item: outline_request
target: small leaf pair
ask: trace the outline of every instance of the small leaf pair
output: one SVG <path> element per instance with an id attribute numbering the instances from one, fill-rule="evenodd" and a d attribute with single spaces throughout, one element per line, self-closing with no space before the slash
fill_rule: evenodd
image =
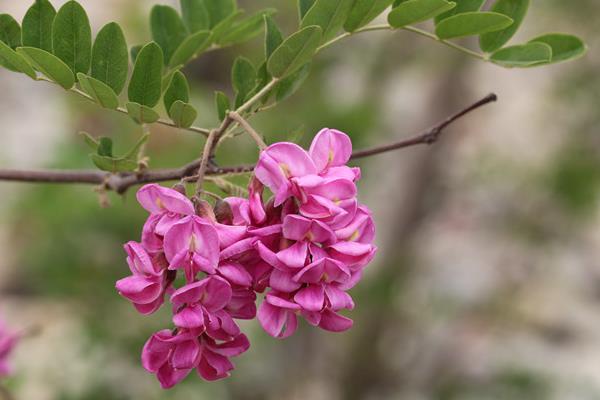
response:
<path id="1" fill-rule="evenodd" d="M 81 134 L 88 145 L 95 152 L 89 155 L 93 163 L 101 170 L 113 173 L 135 171 L 138 167 L 139 162 L 138 158 L 142 147 L 147 141 L 149 136 L 147 133 L 141 137 L 131 150 L 121 157 L 115 157 L 113 154 L 113 140 L 107 137 L 103 137 L 96 139 L 87 133 L 83 132 Z"/>

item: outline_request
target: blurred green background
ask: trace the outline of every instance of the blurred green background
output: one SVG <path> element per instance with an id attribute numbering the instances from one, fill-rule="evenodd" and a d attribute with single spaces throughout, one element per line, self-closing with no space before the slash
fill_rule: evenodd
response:
<path id="1" fill-rule="evenodd" d="M 133 190 L 122 198 L 111 194 L 111 208 L 99 208 L 97 194 L 87 186 L 50 186 L 0 183 L 0 313 L 17 329 L 40 328 L 38 333 L 23 340 L 14 357 L 17 374 L 7 384 L 19 400 L 216 399 L 376 399 L 439 400 L 502 399 L 600 399 L 600 134 L 600 57 L 598 53 L 600 2 L 535 1 L 515 42 L 549 31 L 564 31 L 582 36 L 591 48 L 586 57 L 571 63 L 536 69 L 506 70 L 477 61 L 407 32 L 366 34 L 344 41 L 320 54 L 305 85 L 293 98 L 254 119 L 254 126 L 272 142 L 294 138 L 305 147 L 319 129 L 325 126 L 348 132 L 356 149 L 414 134 L 493 90 L 499 95 L 499 102 L 473 114 L 451 127 L 441 142 L 432 147 L 414 148 L 362 161 L 361 200 L 373 210 L 377 223 L 379 252 L 360 285 L 351 291 L 358 305 L 351 314 L 356 326 L 344 335 L 320 332 L 303 323 L 295 336 L 283 342 L 271 338 L 254 321 L 241 323 L 251 338 L 252 348 L 237 360 L 232 378 L 209 384 L 193 376 L 167 393 L 139 365 L 140 348 L 151 333 L 170 325 L 168 312 L 143 318 L 114 291 L 114 282 L 128 273 L 121 244 L 138 237 L 146 214 L 136 203 Z M 86 147 L 76 132 L 113 136 L 118 153 L 139 136 L 139 127 L 122 115 L 106 112 L 50 86 L 1 70 L 0 75 L 1 167 L 31 167 L 92 168 Z M 214 89 L 230 92 L 229 72 L 233 59 L 240 53 L 259 63 L 263 44 L 259 37 L 245 45 L 209 53 L 186 68 L 202 127 L 217 123 L 212 98 Z M 126 28 L 129 45 L 148 41 L 147 15 L 155 0 L 82 0 L 95 29 L 114 19 Z M 188 133 L 153 125 L 148 151 L 152 167 L 177 167 L 198 156 L 203 139 Z M 277 22 L 289 35 L 297 24 L 295 0 L 239 0 L 246 11 L 271 6 L 278 8 Z M 227 142 L 217 155 L 220 165 L 255 161 L 257 151 L 244 135 Z M 21 19 L 30 2 L 0 0 L 0 10 Z"/>

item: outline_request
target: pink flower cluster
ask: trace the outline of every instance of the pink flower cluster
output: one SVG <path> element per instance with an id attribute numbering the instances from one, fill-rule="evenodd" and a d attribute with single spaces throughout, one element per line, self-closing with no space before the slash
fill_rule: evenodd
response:
<path id="1" fill-rule="evenodd" d="M 143 229 L 141 243 L 129 242 L 124 246 L 132 275 L 117 282 L 116 287 L 120 294 L 130 300 L 140 313 L 149 314 L 155 312 L 168 296 L 172 305 L 174 329 L 156 332 L 147 342 L 141 355 L 144 368 L 155 374 L 164 388 L 172 387 L 195 369 L 203 379 L 212 380 L 226 377 L 233 368 L 230 358 L 245 352 L 249 347 L 249 342 L 236 323 L 235 319 L 258 319 L 265 331 L 275 338 L 286 338 L 297 329 L 297 317 L 302 316 L 310 324 L 335 333 L 352 327 L 352 320 L 339 313 L 355 306 L 347 291 L 360 280 L 363 268 L 375 257 L 374 226 L 369 210 L 357 201 L 356 181 L 360 178 L 360 170 L 346 166 L 353 148 L 350 139 L 342 132 L 324 129 L 315 138 L 308 152 L 293 143 L 277 143 L 262 151 L 249 187 L 249 198 L 229 197 L 213 209 L 204 205 L 197 210 L 189 199 L 178 191 L 151 184 L 140 189 L 136 197 L 150 215 Z M 182 271 L 186 282 L 176 289 L 177 271 Z M 256 294 L 265 292 L 265 296 L 257 313 Z M 262 199 L 265 186 L 274 194 L 267 202 Z"/>
<path id="2" fill-rule="evenodd" d="M 17 344 L 20 338 L 20 335 L 12 331 L 6 326 L 4 322 L 0 320 L 0 379 L 10 376 L 12 372 L 12 369 L 9 362 L 9 358 Z"/>

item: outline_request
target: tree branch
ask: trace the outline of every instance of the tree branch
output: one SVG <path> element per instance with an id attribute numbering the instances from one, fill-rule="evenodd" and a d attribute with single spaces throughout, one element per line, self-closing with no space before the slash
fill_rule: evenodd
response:
<path id="1" fill-rule="evenodd" d="M 467 114 L 481 107 L 497 100 L 497 95 L 492 93 L 444 120 L 423 133 L 404 140 L 386 145 L 378 146 L 368 149 L 357 151 L 353 153 L 351 159 L 355 159 L 369 157 L 375 155 L 408 147 L 424 144 L 431 145 L 437 141 L 446 127 Z"/>
<path id="2" fill-rule="evenodd" d="M 93 170 L 14 170 L 0 169 L 0 180 L 20 182 L 91 184 L 101 185 L 105 188 L 121 194 L 131 187 L 140 184 L 178 180 L 195 177 L 201 164 L 201 160 L 196 160 L 180 168 L 156 170 L 148 170 L 141 173 L 126 173 L 114 174 Z M 497 100 L 496 94 L 490 94 L 442 121 L 426 131 L 413 137 L 390 144 L 357 151 L 352 154 L 352 159 L 364 158 L 404 148 L 425 144 L 429 145 L 435 143 L 443 133 L 444 129 L 460 118 L 481 107 Z M 209 175 L 222 175 L 252 172 L 255 165 L 243 164 L 234 166 L 220 167 L 212 165 L 209 161 L 204 174 Z"/>

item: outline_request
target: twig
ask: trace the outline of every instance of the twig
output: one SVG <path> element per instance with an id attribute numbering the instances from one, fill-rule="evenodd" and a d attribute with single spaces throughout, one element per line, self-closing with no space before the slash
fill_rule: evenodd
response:
<path id="1" fill-rule="evenodd" d="M 146 183 L 170 181 L 184 179 L 190 182 L 199 178 L 199 169 L 201 165 L 201 160 L 196 160 L 180 168 L 157 170 L 147 170 L 140 174 L 130 173 L 113 174 L 100 171 L 84 170 L 75 171 L 63 170 L 0 170 L 0 180 L 22 182 L 57 183 L 92 184 L 98 185 L 105 184 L 107 188 L 119 193 L 123 193 L 132 186 Z M 356 159 L 372 156 L 391 151 L 418 145 L 435 143 L 439 138 L 446 127 L 467 114 L 485 105 L 497 100 L 496 94 L 491 94 L 465 108 L 424 132 L 411 138 L 385 145 L 354 152 L 351 158 Z M 207 158 L 207 165 L 204 174 L 214 176 L 252 172 L 255 165 L 245 164 L 223 167 L 209 166 Z"/>
<path id="2" fill-rule="evenodd" d="M 239 113 L 234 111 L 229 113 L 229 117 L 238 123 L 253 139 L 256 143 L 260 150 L 264 150 L 267 146 L 260 134 L 257 133 L 253 128 Z"/>
<path id="3" fill-rule="evenodd" d="M 208 164 L 210 154 L 212 150 L 216 136 L 217 136 L 218 132 L 217 130 L 212 130 L 209 135 L 204 146 L 202 156 L 200 160 L 200 165 L 198 169 L 197 176 L 198 176 L 196 188 L 196 195 L 199 199 L 202 193 L 203 185 L 204 178 Z"/>
<path id="4" fill-rule="evenodd" d="M 408 139 L 382 146 L 378 146 L 368 149 L 358 151 L 353 153 L 351 158 L 354 159 L 363 158 L 391 151 L 412 146 L 423 144 L 431 145 L 437 141 L 447 126 L 467 114 L 489 103 L 497 101 L 497 96 L 494 94 L 490 94 L 477 102 L 449 117 L 423 133 Z"/>

